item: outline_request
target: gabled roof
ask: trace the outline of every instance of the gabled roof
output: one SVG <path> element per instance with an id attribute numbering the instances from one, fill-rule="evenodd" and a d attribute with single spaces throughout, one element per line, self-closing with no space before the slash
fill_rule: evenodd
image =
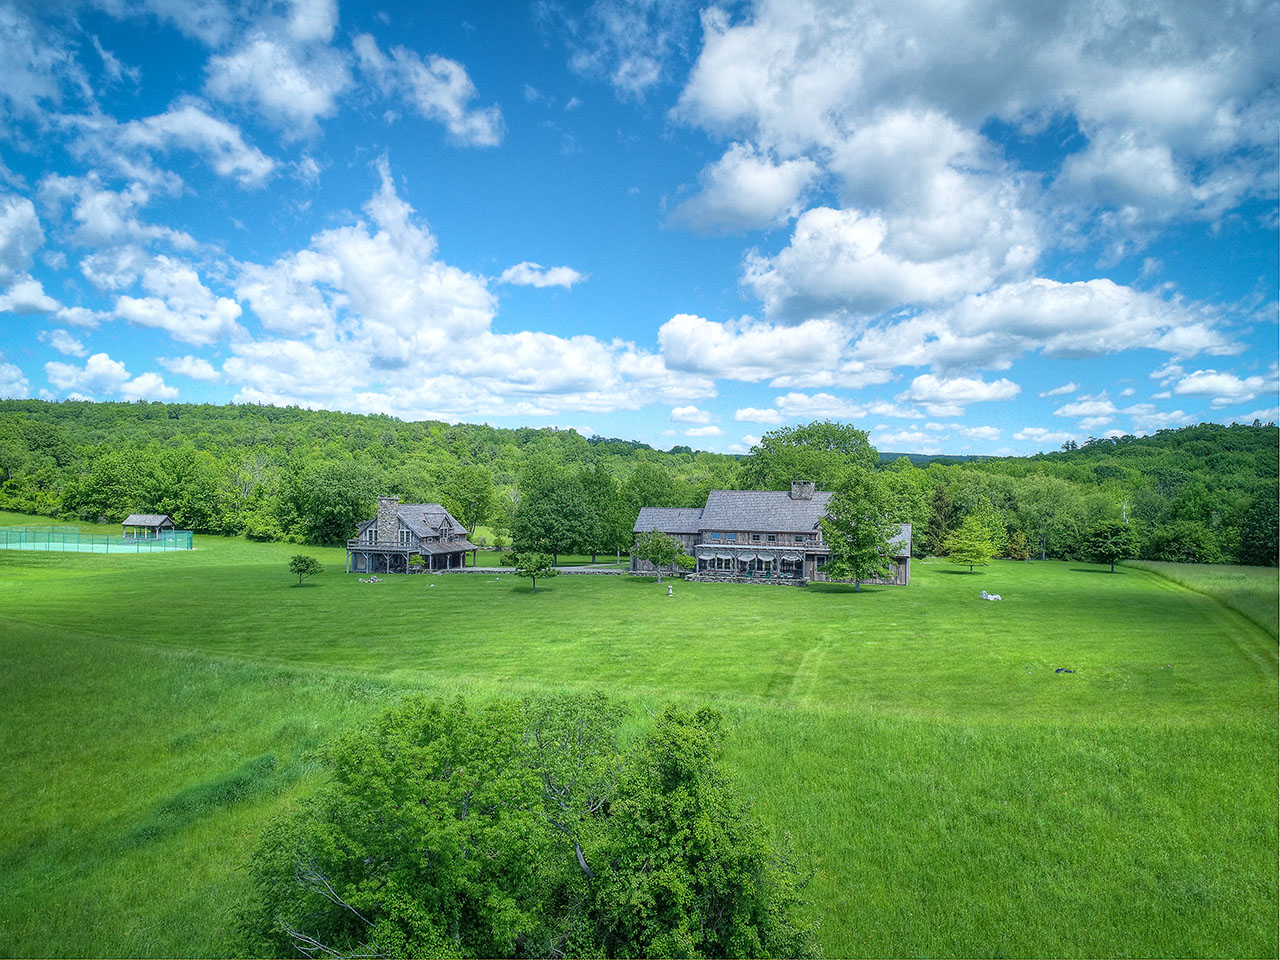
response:
<path id="1" fill-rule="evenodd" d="M 655 529 L 665 534 L 698 534 L 703 525 L 700 519 L 704 511 L 700 508 L 680 508 L 642 507 L 632 531 L 638 534 Z"/>
<path id="2" fill-rule="evenodd" d="M 832 493 L 820 491 L 814 493 L 812 500 L 792 499 L 788 492 L 774 491 L 736 491 L 714 490 L 709 493 L 707 505 L 702 511 L 701 526 L 703 530 L 716 530 L 778 532 L 810 532 L 816 529 L 819 521 L 825 514 Z"/>
<path id="3" fill-rule="evenodd" d="M 424 504 L 398 504 L 399 519 L 406 527 L 419 536 L 438 536 L 443 532 L 455 535 L 465 533 L 463 526 L 439 503 L 426 503 Z"/>
<path id="4" fill-rule="evenodd" d="M 172 518 L 167 515 L 131 514 L 121 524 L 126 526 L 157 527 L 166 523 L 177 526 Z"/>
<path id="5" fill-rule="evenodd" d="M 465 528 L 439 503 L 425 503 L 423 504 L 399 504 L 397 508 L 398 519 L 401 525 L 419 538 L 442 536 L 466 536 Z M 370 527 L 375 525 L 377 517 L 361 521 L 357 529 L 357 538 L 361 537 Z"/>

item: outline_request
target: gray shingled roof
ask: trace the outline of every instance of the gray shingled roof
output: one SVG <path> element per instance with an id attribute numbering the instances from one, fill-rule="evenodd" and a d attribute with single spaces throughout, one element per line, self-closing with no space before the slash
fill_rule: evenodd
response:
<path id="1" fill-rule="evenodd" d="M 454 525 L 450 533 L 455 536 L 465 535 L 465 528 L 439 503 L 426 503 L 424 504 L 399 504 L 397 508 L 399 521 L 408 529 L 418 537 L 431 537 L 441 535 L 440 527 L 445 517 Z M 376 517 L 361 522 L 357 529 L 357 540 L 371 526 L 376 523 Z"/>
<path id="2" fill-rule="evenodd" d="M 156 515 L 130 514 L 121 524 L 128 526 L 153 527 L 159 527 L 167 521 L 170 525 L 175 523 L 169 515 Z"/>
<path id="3" fill-rule="evenodd" d="M 816 529 L 819 521 L 825 514 L 827 504 L 833 494 L 829 492 L 815 492 L 812 500 L 792 499 L 788 492 L 763 491 L 736 491 L 714 490 L 709 493 L 707 505 L 702 512 L 701 525 L 704 530 L 728 531 L 795 532 L 810 532 Z"/>
<path id="4" fill-rule="evenodd" d="M 890 539 L 890 544 L 896 548 L 898 552 L 893 555 L 897 556 L 908 556 L 911 550 L 912 536 L 912 524 L 902 524 L 898 535 Z"/>
<path id="5" fill-rule="evenodd" d="M 456 534 L 465 532 L 461 524 L 439 503 L 428 503 L 424 504 L 398 504 L 398 513 L 400 522 L 416 535 L 420 537 L 437 536 L 441 534 L 440 527 L 445 517 L 453 524 L 451 533 Z"/>
<path id="6" fill-rule="evenodd" d="M 633 533 L 641 533 L 656 529 L 663 533 L 672 534 L 697 534 L 703 526 L 701 518 L 704 511 L 699 508 L 678 508 L 642 507 L 633 529 Z"/>

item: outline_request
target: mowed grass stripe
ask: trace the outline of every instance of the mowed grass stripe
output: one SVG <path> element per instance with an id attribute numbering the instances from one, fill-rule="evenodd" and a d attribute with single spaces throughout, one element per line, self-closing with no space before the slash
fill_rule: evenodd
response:
<path id="1" fill-rule="evenodd" d="M 7 821 L 0 829 L 0 866 L 11 881 L 0 906 L 0 953 L 19 955 L 202 955 L 234 951 L 228 924 L 244 891 L 243 860 L 268 816 L 315 787 L 315 747 L 411 689 L 478 697 L 552 689 L 607 689 L 631 703 L 636 728 L 664 700 L 712 700 L 729 718 L 731 766 L 776 834 L 789 833 L 815 872 L 811 891 L 825 918 L 823 937 L 829 955 L 1275 955 L 1276 752 L 1274 642 L 1219 604 L 1138 570 L 1104 576 L 1081 564 L 1005 564 L 971 577 L 939 564 L 919 564 L 911 588 L 803 589 L 676 584 L 674 597 L 648 581 L 560 577 L 531 594 L 526 583 L 469 576 L 390 578 L 374 586 L 327 572 L 312 587 L 292 588 L 284 565 L 295 547 L 203 538 L 186 557 L 0 557 L 0 689 L 10 718 L 0 739 Z M 1008 597 L 998 604 L 976 599 L 982 587 Z M 332 571 L 342 553 L 321 554 Z"/>

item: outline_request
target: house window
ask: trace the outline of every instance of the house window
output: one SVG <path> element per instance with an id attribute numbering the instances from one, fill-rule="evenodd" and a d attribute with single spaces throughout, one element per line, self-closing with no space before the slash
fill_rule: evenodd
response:
<path id="1" fill-rule="evenodd" d="M 722 535 L 718 532 L 714 532 L 709 535 L 712 540 L 720 540 Z"/>
<path id="2" fill-rule="evenodd" d="M 411 540 L 411 532 L 408 530 L 399 530 L 399 541 L 401 546 L 409 545 Z"/>
<path id="3" fill-rule="evenodd" d="M 767 534 L 767 541 L 773 543 L 777 541 L 777 536 L 774 534 Z"/>
<path id="4" fill-rule="evenodd" d="M 760 542 L 760 534 L 755 533 L 751 535 L 751 541 L 756 543 Z"/>
<path id="5" fill-rule="evenodd" d="M 796 534 L 794 538 L 796 543 L 804 543 L 806 539 L 804 535 L 800 534 Z"/>
<path id="6" fill-rule="evenodd" d="M 736 533 L 726 533 L 726 541 L 736 541 Z"/>

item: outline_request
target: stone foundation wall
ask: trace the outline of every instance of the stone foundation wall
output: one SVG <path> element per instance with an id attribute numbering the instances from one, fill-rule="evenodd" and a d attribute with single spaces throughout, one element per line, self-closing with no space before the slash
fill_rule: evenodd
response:
<path id="1" fill-rule="evenodd" d="M 802 586 L 809 581 L 802 578 L 747 578 L 732 576 L 724 576 L 707 573 L 689 574 L 685 579 L 690 581 L 703 582 L 747 584 L 789 586 Z"/>

